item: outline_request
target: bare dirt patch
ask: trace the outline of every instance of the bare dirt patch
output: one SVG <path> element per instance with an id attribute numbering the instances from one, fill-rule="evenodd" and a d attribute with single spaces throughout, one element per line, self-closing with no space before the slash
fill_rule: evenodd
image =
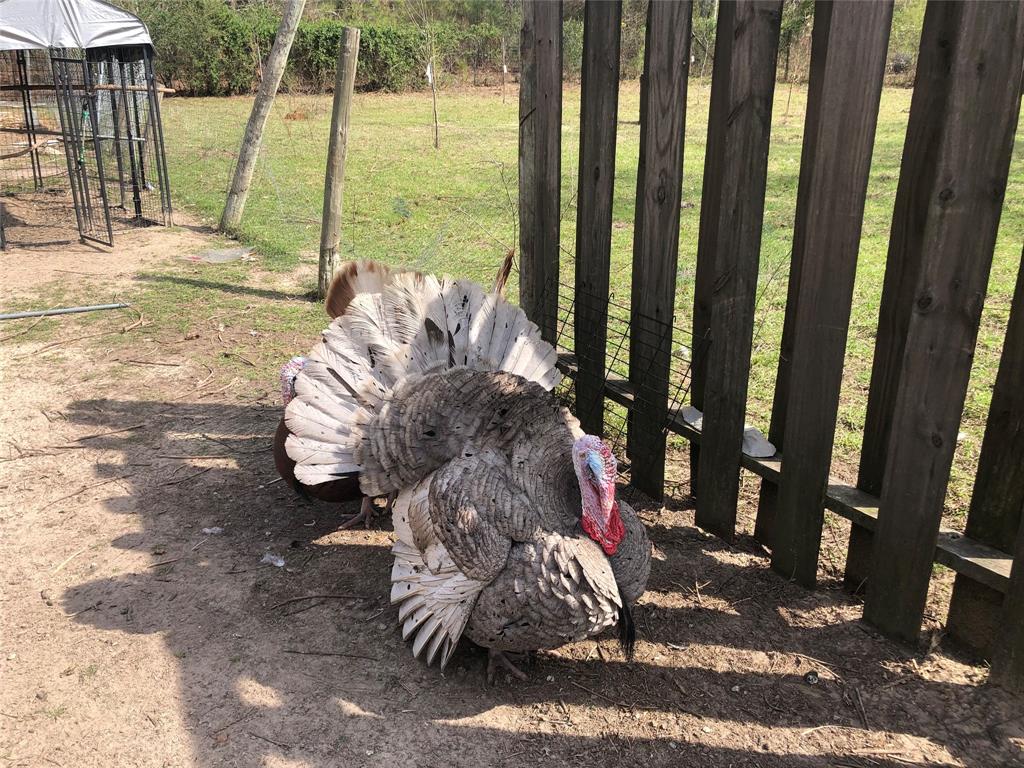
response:
<path id="1" fill-rule="evenodd" d="M 625 663 L 612 636 L 537 655 L 526 684 L 503 679 L 492 689 L 484 684 L 485 655 L 466 643 L 444 674 L 413 660 L 388 603 L 390 522 L 368 530 L 337 531 L 338 520 L 355 510 L 303 502 L 277 481 L 268 444 L 280 413 L 272 379 L 279 355 L 295 345 L 295 330 L 263 333 L 246 352 L 263 384 L 253 385 L 223 353 L 224 341 L 246 336 L 255 316 L 280 297 L 252 292 L 244 321 L 221 316 L 212 304 L 194 321 L 198 337 L 155 323 L 129 333 L 113 354 L 104 340 L 76 342 L 40 351 L 45 342 L 16 338 L 5 342 L 0 429 L 0 758 L 9 766 L 465 766 L 580 765 L 821 766 L 995 766 L 1023 764 L 1024 705 L 984 684 L 986 673 L 938 647 L 924 653 L 888 642 L 860 622 L 860 605 L 836 589 L 810 593 L 777 577 L 748 538 L 732 547 L 694 528 L 689 499 L 641 509 L 660 554 L 636 616 L 640 638 L 635 662 Z M 109 256 L 130 277 L 133 252 Z M 284 558 L 283 568 L 261 562 L 267 552 Z"/>
<path id="2" fill-rule="evenodd" d="M 175 213 L 176 227 L 155 226 L 136 228 L 114 234 L 114 248 L 79 241 L 71 213 L 70 228 L 64 225 L 47 228 L 48 238 L 55 243 L 44 246 L 27 246 L 14 244 L 0 253 L 3 275 L 3 299 L 18 298 L 35 293 L 40 287 L 53 282 L 75 283 L 83 280 L 102 279 L 104 287 L 103 298 L 123 288 L 138 271 L 166 261 L 170 257 L 186 254 L 202 247 L 211 247 L 212 231 L 185 214 Z M 36 206 L 18 198 L 10 197 L 3 199 L 7 217 L 31 218 L 36 228 L 46 226 L 44 213 Z"/>

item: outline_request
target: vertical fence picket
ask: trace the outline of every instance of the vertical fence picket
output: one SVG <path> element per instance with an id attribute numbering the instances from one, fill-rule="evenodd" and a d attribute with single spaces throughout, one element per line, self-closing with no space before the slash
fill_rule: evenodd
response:
<path id="1" fill-rule="evenodd" d="M 619 61 L 622 7 L 621 0 L 585 4 L 583 61 L 582 65 L 580 149 L 576 241 L 574 344 L 578 368 L 575 385 L 576 413 L 584 430 L 592 434 L 603 434 L 603 426 L 610 259 L 619 81 Z"/>
<path id="2" fill-rule="evenodd" d="M 812 88 L 808 99 L 804 162 L 811 165 L 801 176 L 801 185 L 808 184 L 798 203 L 797 217 L 800 236 L 794 238 L 793 259 L 801 262 L 795 307 L 786 306 L 794 321 L 784 432 L 784 452 L 773 534 L 772 569 L 810 588 L 815 585 L 823 515 L 823 499 L 829 473 L 864 206 L 893 8 L 892 3 L 817 2 L 815 6 L 811 69 Z"/>
<path id="3" fill-rule="evenodd" d="M 912 112 L 926 108 L 937 132 L 929 153 L 904 159 L 903 174 L 912 174 L 915 191 L 909 203 L 917 229 L 906 241 L 913 272 L 907 276 L 913 287 L 895 396 L 892 400 L 890 434 L 886 447 L 882 489 L 864 617 L 888 635 L 911 641 L 917 638 L 926 600 L 934 552 L 996 238 L 1019 109 L 1024 40 L 1020 3 L 929 3 L 925 17 Z"/>
<path id="4" fill-rule="evenodd" d="M 704 412 L 699 461 L 696 476 L 696 524 L 729 540 L 735 528 L 740 463 L 750 363 L 771 122 L 782 5 L 779 0 L 746 0 L 719 5 L 695 286 L 692 403 Z"/>
<path id="5" fill-rule="evenodd" d="M 562 3 L 527 0 L 523 5 L 520 94 L 519 168 L 520 264 L 520 302 L 526 313 L 539 327 L 545 340 L 555 343 L 557 328 L 559 257 L 561 126 L 562 96 Z"/>
<path id="6" fill-rule="evenodd" d="M 965 530 L 965 536 L 1008 553 L 1012 553 L 1024 510 L 1024 252 L 1022 259 L 989 412 Z M 960 642 L 990 659 L 998 647 L 1006 626 L 1001 617 L 1004 595 L 959 573 L 955 580 L 947 622 L 947 632 Z"/>
<path id="7" fill-rule="evenodd" d="M 780 453 L 784 450 L 786 411 L 789 399 L 790 364 L 796 330 L 796 311 L 799 301 L 802 269 L 805 249 L 796 247 L 797 243 L 803 243 L 810 216 L 797 214 L 794 224 L 793 249 L 791 255 L 783 328 L 768 438 Z M 754 538 L 769 548 L 773 548 L 772 536 L 774 531 L 779 486 L 774 482 L 762 482 L 755 524 Z M 798 212 L 807 210 L 814 168 L 814 159 L 817 143 L 804 139 L 801 154 L 796 208 Z M 804 137 L 818 135 L 823 110 L 811 106 L 820 104 L 825 78 L 819 75 L 815 77 L 809 77 Z M 819 62 L 819 69 L 827 54 L 829 35 L 825 33 L 814 35 L 812 29 L 811 52 L 812 62 Z"/>
<path id="8" fill-rule="evenodd" d="M 650 496 L 661 499 L 664 491 L 665 437 L 678 251 L 687 81 L 689 67 L 692 2 L 651 2 L 648 7 L 644 70 L 641 85 L 640 138 L 632 276 L 629 378 L 637 397 L 629 419 L 628 444 L 632 484 Z"/>

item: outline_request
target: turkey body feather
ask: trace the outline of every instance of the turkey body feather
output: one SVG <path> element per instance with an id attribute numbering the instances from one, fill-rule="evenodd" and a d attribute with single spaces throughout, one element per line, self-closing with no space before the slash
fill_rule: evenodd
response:
<path id="1" fill-rule="evenodd" d="M 296 396 L 286 408 L 287 453 L 302 484 L 357 482 L 365 495 L 398 494 L 393 511 L 395 537 L 391 600 L 398 604 L 403 636 L 412 641 L 414 654 L 445 666 L 463 633 L 477 643 L 496 650 L 528 650 L 553 647 L 599 633 L 616 622 L 644 590 L 650 566 L 650 545 L 642 524 L 627 504 L 614 505 L 626 534 L 611 555 L 581 528 L 581 481 L 573 461 L 574 443 L 583 436 L 576 420 L 550 393 L 559 378 L 555 352 L 521 310 L 471 282 L 374 268 L 372 279 L 361 278 L 358 268 L 344 273 L 344 312 L 331 323 L 295 381 Z"/>

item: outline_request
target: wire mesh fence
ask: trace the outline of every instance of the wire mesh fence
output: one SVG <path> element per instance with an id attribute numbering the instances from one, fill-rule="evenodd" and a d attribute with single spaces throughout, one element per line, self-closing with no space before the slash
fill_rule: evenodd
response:
<path id="1" fill-rule="evenodd" d="M 588 396 L 583 398 L 589 406 L 600 408 L 600 434 L 617 457 L 620 479 L 630 481 L 631 458 L 630 443 L 630 411 L 639 410 L 663 414 L 662 436 L 667 434 L 687 401 L 691 382 L 692 335 L 684 327 L 644 316 L 644 329 L 640 330 L 632 323 L 631 309 L 609 298 L 580 293 L 572 286 L 563 282 L 558 284 L 558 307 L 554 345 L 559 355 L 559 367 L 564 376 L 554 393 L 560 402 L 578 417 L 583 416 L 580 389 L 589 387 L 598 392 L 599 397 Z M 605 352 L 602 360 L 594 357 L 589 346 L 578 345 L 577 331 L 582 334 L 595 333 L 595 328 L 576 328 L 576 310 L 582 296 L 592 306 L 602 306 L 607 329 Z M 664 397 L 645 384 L 662 379 L 658 366 L 667 364 L 668 371 Z M 644 363 L 630 365 L 630 351 Z M 590 377 L 589 371 L 600 371 L 598 377 Z"/>
<path id="2" fill-rule="evenodd" d="M 0 55 L 0 222 L 8 242 L 26 245 L 43 245 L 67 240 L 75 227 L 74 203 L 72 199 L 56 92 L 48 53 L 41 51 L 2 51 Z"/>

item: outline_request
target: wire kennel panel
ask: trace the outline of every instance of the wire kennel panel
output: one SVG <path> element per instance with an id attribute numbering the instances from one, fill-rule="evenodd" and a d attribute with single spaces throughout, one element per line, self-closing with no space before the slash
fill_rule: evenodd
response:
<path id="1" fill-rule="evenodd" d="M 0 52 L 0 224 L 0 245 L 49 245 L 81 239 L 112 245 L 114 232 L 171 221 L 171 206 L 159 102 L 161 89 L 155 81 L 149 48 L 139 46 L 126 48 L 64 49 Z"/>

